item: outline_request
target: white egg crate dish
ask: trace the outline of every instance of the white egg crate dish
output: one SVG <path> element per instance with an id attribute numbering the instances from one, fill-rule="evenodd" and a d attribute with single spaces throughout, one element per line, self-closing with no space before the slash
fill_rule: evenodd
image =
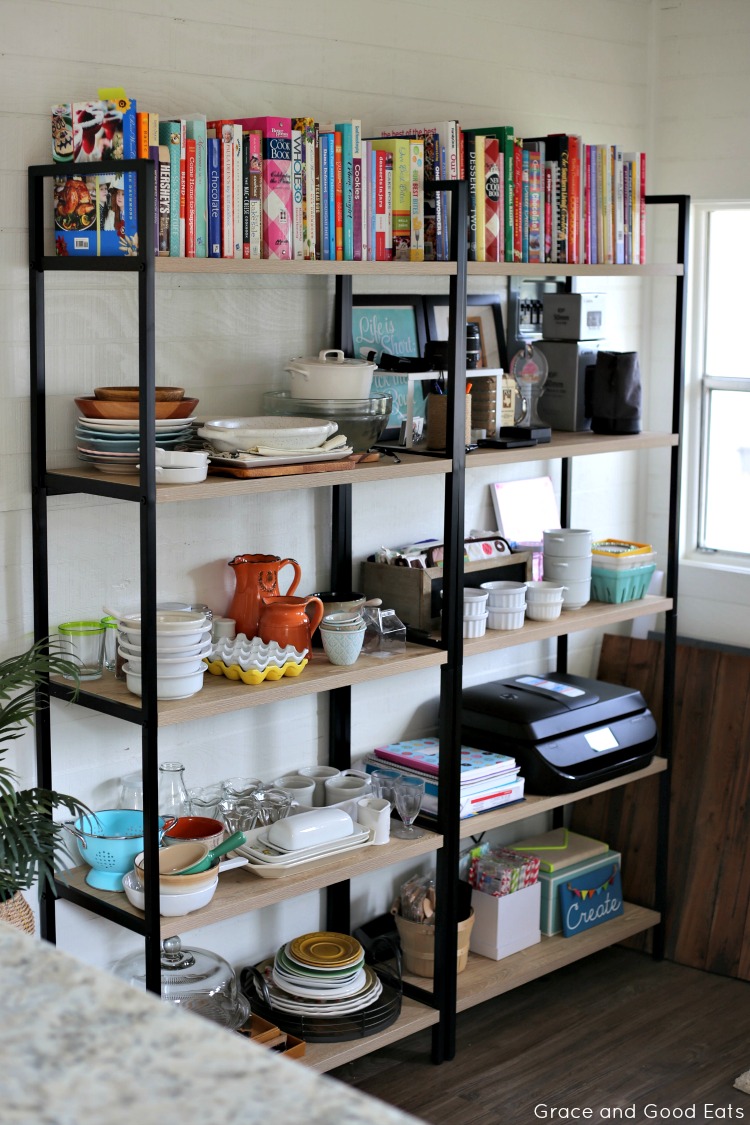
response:
<path id="1" fill-rule="evenodd" d="M 261 671 L 269 667 L 276 667 L 280 668 L 289 663 L 299 664 L 305 659 L 308 649 L 298 650 L 292 645 L 281 646 L 275 641 L 265 643 L 258 636 L 250 639 L 243 633 L 238 633 L 234 639 L 222 638 L 212 646 L 209 659 L 213 661 L 222 661 L 227 667 L 238 665 L 245 672 L 252 670 Z"/>

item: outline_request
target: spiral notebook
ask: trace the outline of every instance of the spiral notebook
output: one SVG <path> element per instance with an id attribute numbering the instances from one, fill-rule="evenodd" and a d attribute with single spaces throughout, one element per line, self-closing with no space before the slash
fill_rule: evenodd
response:
<path id="1" fill-rule="evenodd" d="M 437 776 L 439 767 L 439 744 L 437 738 L 424 738 L 404 741 L 376 748 L 374 754 L 380 760 L 399 766 L 414 769 L 422 773 Z M 499 753 L 461 746 L 461 786 L 469 781 L 492 777 L 517 770 L 517 763 L 512 757 Z"/>

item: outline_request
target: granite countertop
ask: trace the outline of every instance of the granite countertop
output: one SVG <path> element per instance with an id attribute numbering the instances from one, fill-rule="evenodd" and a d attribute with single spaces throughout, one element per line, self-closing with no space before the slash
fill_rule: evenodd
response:
<path id="1" fill-rule="evenodd" d="M 251 1043 L 197 1015 L 180 1010 L 11 927 L 0 922 L 0 1119 L 4 1125 L 162 1125 L 169 1123 L 211 1125 L 414 1125 L 417 1119 Z"/>

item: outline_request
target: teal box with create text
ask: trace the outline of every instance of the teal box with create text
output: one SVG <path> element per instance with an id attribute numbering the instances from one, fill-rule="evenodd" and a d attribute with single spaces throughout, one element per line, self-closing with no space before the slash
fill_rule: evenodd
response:
<path id="1" fill-rule="evenodd" d="M 561 933 L 563 929 L 559 889 L 565 883 L 575 883 L 576 876 L 587 876 L 592 872 L 601 871 L 602 877 L 612 870 L 613 865 L 620 866 L 621 858 L 620 853 L 611 850 L 554 873 L 539 872 L 539 881 L 541 885 L 541 932 L 547 936 Z"/>

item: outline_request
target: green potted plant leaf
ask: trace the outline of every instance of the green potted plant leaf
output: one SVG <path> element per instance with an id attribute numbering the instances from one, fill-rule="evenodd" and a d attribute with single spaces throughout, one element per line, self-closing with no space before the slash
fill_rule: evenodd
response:
<path id="1" fill-rule="evenodd" d="M 0 917 L 33 933 L 33 915 L 22 894 L 37 881 L 40 895 L 46 887 L 54 891 L 54 873 L 67 853 L 63 841 L 63 825 L 53 820 L 53 811 L 64 807 L 73 818 L 91 811 L 86 806 L 71 796 L 39 787 L 21 789 L 17 788 L 18 776 L 6 765 L 0 763 Z M 32 725 L 38 706 L 37 689 L 44 689 L 49 674 L 62 674 L 78 682 L 77 664 L 52 643 L 46 640 L 37 643 L 25 652 L 0 662 L 0 758 L 9 748 L 9 743 L 23 735 L 27 726 Z"/>

